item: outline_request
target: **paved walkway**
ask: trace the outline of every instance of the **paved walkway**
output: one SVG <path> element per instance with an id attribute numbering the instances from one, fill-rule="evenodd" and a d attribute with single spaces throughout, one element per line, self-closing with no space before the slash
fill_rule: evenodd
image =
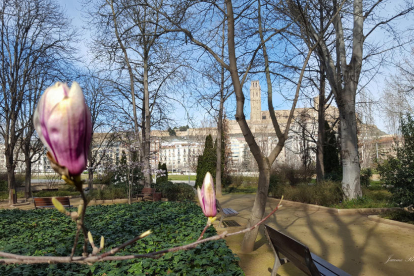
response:
<path id="1" fill-rule="evenodd" d="M 351 215 L 341 215 L 331 214 L 321 210 L 307 210 L 297 206 L 289 206 L 289 202 L 285 202 L 279 211 L 269 218 L 266 223 L 307 245 L 311 251 L 352 275 L 387 275 L 413 275 L 414 267 L 414 230 L 369 220 L 367 216 L 359 214 Z M 240 245 L 244 235 L 233 236 L 226 239 L 228 246 L 241 258 L 240 265 L 247 276 L 261 276 L 270 275 L 269 269 L 273 267 L 274 256 L 263 233 L 263 229 L 260 229 L 255 246 L 255 251 L 249 254 L 240 253 Z M 231 217 L 226 220 L 236 220 L 242 227 L 218 228 L 218 220 L 214 224 L 219 233 L 225 230 L 231 232 L 241 230 L 246 226 L 254 200 L 255 195 L 249 194 L 231 194 L 218 198 L 223 208 L 230 207 L 241 213 L 236 217 Z M 304 275 L 293 264 L 285 264 L 278 271 L 278 275 Z M 277 206 L 278 199 L 268 198 L 266 213 L 268 213 Z M 80 203 L 80 198 L 73 198 L 70 203 L 76 206 Z M 33 204 L 17 207 L 21 209 L 33 209 Z M 0 208 L 7 208 L 6 202 L 2 202 Z M 390 257 L 394 260 L 387 262 Z"/>
<path id="2" fill-rule="evenodd" d="M 319 210 L 305 210 L 301 207 L 291 206 L 285 202 L 279 211 L 268 219 L 266 223 L 308 246 L 311 251 L 352 275 L 413 275 L 414 267 L 414 230 L 386 224 L 370 220 L 366 215 L 357 214 L 340 216 Z M 244 235 L 235 236 L 227 238 L 227 245 L 241 258 L 240 265 L 248 276 L 265 275 L 270 275 L 269 269 L 273 267 L 274 255 L 269 246 L 261 227 L 256 242 L 255 251 L 249 254 L 240 253 L 240 245 Z M 254 200 L 255 195 L 229 194 L 219 199 L 223 208 L 230 207 L 241 213 L 236 217 L 226 218 L 235 220 L 243 227 L 218 228 L 218 224 L 214 224 L 219 232 L 226 230 L 233 232 L 242 229 L 246 226 Z M 292 264 L 285 264 L 278 271 L 278 275 L 304 275 Z M 278 200 L 269 197 L 267 204 L 266 213 L 268 213 L 277 206 Z M 395 260 L 386 262 L 390 257 Z"/>

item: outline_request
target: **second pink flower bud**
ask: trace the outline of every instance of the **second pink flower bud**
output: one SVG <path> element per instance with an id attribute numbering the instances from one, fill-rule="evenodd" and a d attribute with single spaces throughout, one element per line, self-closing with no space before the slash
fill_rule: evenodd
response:
<path id="1" fill-rule="evenodd" d="M 200 204 L 203 212 L 206 217 L 215 217 L 217 213 L 216 202 L 216 198 L 214 188 L 213 177 L 208 171 L 204 179 L 201 189 L 198 186 L 197 191 L 197 192 Z"/>

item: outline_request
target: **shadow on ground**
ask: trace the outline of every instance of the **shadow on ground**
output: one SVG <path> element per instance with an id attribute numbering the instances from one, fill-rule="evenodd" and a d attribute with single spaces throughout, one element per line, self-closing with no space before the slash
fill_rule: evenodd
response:
<path id="1" fill-rule="evenodd" d="M 414 234 L 412 230 L 392 225 L 383 224 L 368 219 L 367 215 L 356 214 L 352 215 L 339 215 L 320 210 L 307 210 L 297 206 L 290 206 L 285 202 L 282 208 L 269 218 L 266 223 L 284 233 L 308 246 L 312 252 L 352 275 L 409 275 L 414 269 Z M 264 235 L 263 227 L 260 227 L 258 236 L 256 240 L 255 249 L 252 253 L 244 254 L 239 250 L 244 235 L 232 236 L 226 239 L 228 246 L 241 258 L 240 265 L 248 276 L 265 275 L 270 275 L 270 269 L 274 262 L 274 255 Z M 241 227 L 219 228 L 215 225 L 218 232 L 228 231 L 233 232 L 243 229 L 247 225 L 255 195 L 228 194 L 219 199 L 223 208 L 232 208 L 239 212 L 239 216 L 230 218 L 240 223 Z M 292 264 L 285 264 L 278 271 L 278 275 L 304 275 Z M 279 200 L 269 197 L 265 213 L 268 213 L 276 207 Z M 400 261 L 386 261 L 391 257 Z"/>

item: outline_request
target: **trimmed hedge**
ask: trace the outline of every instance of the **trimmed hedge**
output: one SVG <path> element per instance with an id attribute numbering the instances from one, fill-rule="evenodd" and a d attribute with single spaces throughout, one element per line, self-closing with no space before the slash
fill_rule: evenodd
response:
<path id="1" fill-rule="evenodd" d="M 88 207 L 86 214 L 86 225 L 93 235 L 95 240 L 95 244 L 99 244 L 100 236 L 105 236 L 105 251 L 114 247 L 150 229 L 154 233 L 121 251 L 115 255 L 141 254 L 187 244 L 196 240 L 205 226 L 206 220 L 199 206 L 191 202 L 139 202 L 131 205 L 123 204 L 103 206 L 103 205 Z M 5 265 L 0 266 L 0 275 L 174 275 L 245 275 L 238 265 L 238 259 L 226 245 L 224 240 L 206 242 L 194 249 L 169 253 L 158 259 L 141 259 L 96 263 L 90 266 L 75 264 Z M 14 210 L 0 210 L 0 250 L 16 254 L 62 256 L 70 255 L 76 229 L 75 224 L 66 216 L 53 209 L 39 209 L 30 211 Z M 76 255 L 80 255 L 82 251 L 83 238 L 81 234 L 76 251 Z M 213 227 L 209 227 L 205 236 L 211 236 L 217 233 Z"/>
<path id="2" fill-rule="evenodd" d="M 167 197 L 169 201 L 179 201 L 194 200 L 195 193 L 194 188 L 189 185 L 185 183 L 174 183 L 170 181 L 166 181 L 168 182 L 164 182 L 157 184 L 156 188 L 159 191 L 163 194 L 163 197 Z"/>

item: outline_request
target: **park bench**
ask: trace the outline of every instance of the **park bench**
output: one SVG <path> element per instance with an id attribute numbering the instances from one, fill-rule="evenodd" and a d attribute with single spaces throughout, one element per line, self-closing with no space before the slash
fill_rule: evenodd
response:
<path id="1" fill-rule="evenodd" d="M 219 227 L 222 227 L 222 224 L 223 218 L 234 216 L 237 216 L 239 213 L 233 209 L 229 208 L 222 208 L 218 200 L 216 200 L 217 210 L 217 211 L 221 213 L 221 217 L 219 225 Z"/>
<path id="2" fill-rule="evenodd" d="M 37 190 L 33 191 L 33 193 L 37 193 L 42 191 L 43 192 L 44 192 L 58 191 L 58 189 L 56 188 L 52 188 L 54 189 L 45 189 Z"/>
<path id="3" fill-rule="evenodd" d="M 50 197 L 34 197 L 34 203 L 35 209 L 42 208 L 54 208 L 54 206 L 52 202 L 52 198 Z M 70 205 L 70 199 L 67 197 L 56 197 L 57 200 L 65 207 L 72 207 L 74 206 Z"/>
<path id="4" fill-rule="evenodd" d="M 139 197 L 140 198 L 143 200 L 154 200 L 154 196 L 156 189 L 154 188 L 143 188 L 141 192 L 142 193 L 137 194 L 137 201 Z"/>
<path id="5" fill-rule="evenodd" d="M 275 263 L 273 267 L 271 276 L 276 276 L 278 268 L 282 265 L 288 262 L 292 263 L 301 270 L 308 275 L 316 276 L 317 275 L 337 275 L 350 276 L 350 275 L 314 254 L 309 251 L 308 247 L 284 234 L 265 224 L 265 233 L 271 247 L 275 254 Z M 285 258 L 280 258 L 281 253 Z"/>

